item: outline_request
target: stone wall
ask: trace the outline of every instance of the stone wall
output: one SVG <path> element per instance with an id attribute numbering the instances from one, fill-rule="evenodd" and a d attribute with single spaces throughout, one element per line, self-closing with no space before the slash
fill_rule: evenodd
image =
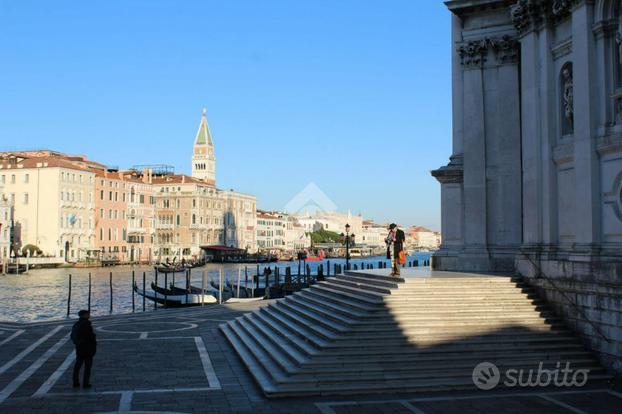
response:
<path id="1" fill-rule="evenodd" d="M 562 316 L 569 327 L 579 334 L 589 348 L 596 352 L 603 365 L 616 375 L 622 375 L 622 286 L 620 282 L 622 275 L 622 260 L 605 262 L 583 261 L 547 257 L 536 266 L 537 261 L 533 258 L 529 260 L 522 256 L 517 262 L 517 269 L 530 285 L 537 287 L 542 297 L 546 298 L 556 313 Z"/>
<path id="2" fill-rule="evenodd" d="M 431 173 L 441 184 L 441 208 L 443 243 L 433 259 L 433 268 L 442 270 L 521 273 L 534 285 L 568 323 L 600 357 L 606 367 L 622 375 L 622 137 L 622 3 L 617 0 L 453 0 L 446 3 L 452 13 L 452 50 L 453 148 L 449 163 Z M 550 277 L 563 294 L 542 276 Z"/>

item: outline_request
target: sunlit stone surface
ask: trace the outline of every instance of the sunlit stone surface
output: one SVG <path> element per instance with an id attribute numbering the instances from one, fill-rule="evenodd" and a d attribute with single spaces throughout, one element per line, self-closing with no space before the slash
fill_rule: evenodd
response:
<path id="1" fill-rule="evenodd" d="M 453 15 L 452 37 L 453 59 L 453 150 L 449 164 L 431 173 L 441 182 L 443 243 L 433 262 L 435 269 L 484 271 L 517 271 L 538 287 L 570 325 L 581 333 L 610 368 L 622 372 L 622 288 L 622 40 L 620 1 L 609 0 L 587 1 L 526 1 L 455 0 L 446 2 Z M 544 275 L 555 280 L 558 290 L 548 281 L 536 277 Z"/>

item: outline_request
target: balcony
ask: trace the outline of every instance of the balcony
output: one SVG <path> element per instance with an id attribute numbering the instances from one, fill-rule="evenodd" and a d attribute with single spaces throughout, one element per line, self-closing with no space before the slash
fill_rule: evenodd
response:
<path id="1" fill-rule="evenodd" d="M 173 230 L 174 228 L 174 224 L 170 224 L 156 223 L 155 228 L 158 230 Z"/>
<path id="2" fill-rule="evenodd" d="M 129 226 L 127 230 L 128 234 L 144 234 L 147 232 L 146 228 L 142 227 Z"/>

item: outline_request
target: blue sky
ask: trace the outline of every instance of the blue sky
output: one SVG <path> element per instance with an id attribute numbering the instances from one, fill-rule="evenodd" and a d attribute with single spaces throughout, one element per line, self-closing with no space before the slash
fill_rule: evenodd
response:
<path id="1" fill-rule="evenodd" d="M 205 105 L 216 148 L 218 186 L 256 194 L 259 208 L 280 209 L 310 182 L 315 182 L 342 211 L 350 210 L 378 220 L 440 227 L 440 190 L 429 171 L 446 163 L 450 152 L 451 133 L 450 16 L 441 1 L 390 0 L 384 1 L 359 0 L 267 1 L 248 0 L 190 1 L 139 0 L 73 1 L 0 1 L 0 150 L 44 148 L 83 154 L 102 163 L 127 167 L 137 164 L 164 163 L 175 165 L 176 171 L 189 173 L 193 139 L 200 119 L 201 109 Z"/>

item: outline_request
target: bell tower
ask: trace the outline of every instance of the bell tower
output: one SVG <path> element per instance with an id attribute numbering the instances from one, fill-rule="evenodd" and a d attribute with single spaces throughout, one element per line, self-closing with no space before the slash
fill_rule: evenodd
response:
<path id="1" fill-rule="evenodd" d="M 192 177 L 210 182 L 215 184 L 216 168 L 216 160 L 214 154 L 214 146 L 207 120 L 207 110 L 204 107 L 199 127 L 195 138 L 192 161 Z"/>

